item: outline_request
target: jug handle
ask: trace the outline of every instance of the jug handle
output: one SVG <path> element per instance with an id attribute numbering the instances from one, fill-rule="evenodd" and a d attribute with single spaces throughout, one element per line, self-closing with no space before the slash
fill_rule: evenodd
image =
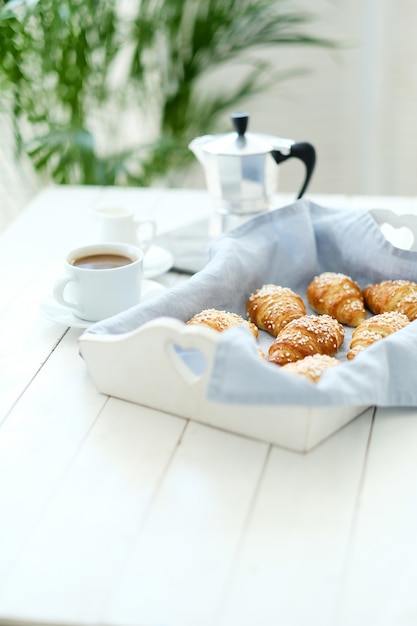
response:
<path id="1" fill-rule="evenodd" d="M 291 145 L 289 155 L 283 155 L 279 150 L 272 150 L 271 153 L 276 163 L 279 164 L 293 157 L 298 158 L 305 164 L 306 170 L 306 176 L 302 187 L 296 199 L 300 199 L 305 192 L 309 183 L 315 167 L 316 159 L 316 153 L 313 145 L 307 142 L 297 142 Z"/>

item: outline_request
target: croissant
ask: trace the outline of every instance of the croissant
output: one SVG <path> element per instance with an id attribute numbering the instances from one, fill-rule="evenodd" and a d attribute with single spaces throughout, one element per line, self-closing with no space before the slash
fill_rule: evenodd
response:
<path id="1" fill-rule="evenodd" d="M 241 324 L 245 324 L 257 339 L 258 335 L 258 328 L 253 323 L 249 322 L 239 315 L 231 312 L 216 310 L 218 309 L 205 309 L 197 314 L 185 323 L 190 324 L 202 324 L 210 327 L 219 332 L 223 331 Z"/>
<path id="2" fill-rule="evenodd" d="M 316 355 L 306 357 L 295 362 L 288 363 L 282 366 L 282 370 L 305 376 L 313 382 L 317 382 L 325 371 L 341 363 L 336 358 L 322 354 L 314 354 Z"/>
<path id="3" fill-rule="evenodd" d="M 344 340 L 344 328 L 336 319 L 330 316 L 326 315 L 317 316 L 313 315 L 305 315 L 288 323 L 275 339 L 271 345 L 268 353 L 269 361 L 279 365 L 283 365 L 290 362 L 294 362 L 314 354 L 325 354 L 329 356 L 334 356 Z"/>
<path id="4" fill-rule="evenodd" d="M 378 341 L 411 323 L 405 314 L 394 312 L 389 312 L 376 315 L 364 321 L 353 331 L 348 353 L 347 358 L 351 361 L 361 351 Z"/>
<path id="5" fill-rule="evenodd" d="M 405 280 L 395 280 L 391 281 L 387 280 L 373 285 L 367 285 L 363 290 L 365 304 L 373 313 L 378 314 L 386 312 L 394 311 L 402 313 L 406 315 L 411 322 L 417 318 L 417 284 L 411 281 Z"/>
<path id="6" fill-rule="evenodd" d="M 307 289 L 307 299 L 312 309 L 319 314 L 327 314 L 337 319 L 340 323 L 355 327 L 366 318 L 366 313 L 363 296 L 359 285 L 350 277 L 340 273 L 325 272 L 313 278 Z"/>
<path id="7" fill-rule="evenodd" d="M 301 297 L 289 288 L 270 284 L 266 284 L 249 296 L 246 308 L 249 320 L 255 324 L 258 328 L 266 331 L 276 337 L 288 322 L 301 316 L 306 314 L 306 310 L 305 305 Z"/>

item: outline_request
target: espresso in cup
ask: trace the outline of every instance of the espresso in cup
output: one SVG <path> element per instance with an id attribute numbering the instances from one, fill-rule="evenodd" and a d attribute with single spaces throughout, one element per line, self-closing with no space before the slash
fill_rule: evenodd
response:
<path id="1" fill-rule="evenodd" d="M 133 263 L 135 259 L 119 254 L 99 253 L 89 255 L 76 258 L 71 261 L 71 265 L 86 269 L 94 269 L 98 270 L 103 269 L 109 269 L 121 267 Z"/>
<path id="2" fill-rule="evenodd" d="M 70 252 L 65 259 L 65 275 L 56 282 L 54 289 L 54 296 L 58 303 L 70 309 L 77 317 L 89 321 L 98 321 L 117 314 L 139 303 L 143 276 L 143 251 L 139 248 L 130 244 L 122 243 L 102 243 L 79 248 Z"/>

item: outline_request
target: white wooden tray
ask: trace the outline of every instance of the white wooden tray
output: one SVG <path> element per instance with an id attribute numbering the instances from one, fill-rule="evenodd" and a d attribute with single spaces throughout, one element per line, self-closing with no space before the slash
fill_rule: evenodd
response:
<path id="1" fill-rule="evenodd" d="M 264 441 L 301 452 L 309 450 L 364 411 L 366 407 L 342 406 L 338 407 L 256 406 L 216 403 L 207 399 L 206 392 L 210 377 L 219 334 L 210 328 L 201 326 L 187 326 L 178 320 L 170 318 L 157 318 L 134 331 L 120 335 L 103 335 L 85 334 L 80 339 L 80 349 L 99 391 L 103 393 Z M 201 353 L 206 363 L 204 371 L 199 374 L 194 373 L 177 353 L 176 346 Z"/>
<path id="2" fill-rule="evenodd" d="M 220 334 L 204 326 L 187 326 L 176 318 L 158 317 L 134 330 L 123 334 L 100 334 L 86 333 L 80 337 L 79 344 L 80 352 L 99 391 L 106 394 L 226 430 L 235 433 L 264 441 L 299 452 L 307 452 L 366 410 L 367 406 L 304 406 L 250 405 L 215 402 L 207 399 L 207 391 Z M 387 223 L 393 230 L 391 234 L 407 239 L 406 247 L 416 249 L 417 218 L 412 216 L 397 216 L 388 211 L 371 211 L 382 230 Z M 190 353 L 197 355 L 200 368 L 197 374 L 178 354 L 178 346 Z"/>

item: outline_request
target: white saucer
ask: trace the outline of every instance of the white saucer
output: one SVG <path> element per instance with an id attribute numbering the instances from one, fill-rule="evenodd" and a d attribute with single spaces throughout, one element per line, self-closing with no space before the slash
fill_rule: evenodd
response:
<path id="1" fill-rule="evenodd" d="M 51 321 L 70 327 L 77 328 L 87 328 L 93 323 L 79 318 L 74 315 L 71 310 L 64 306 L 59 304 L 51 295 L 40 304 L 41 311 L 44 316 Z M 165 292 L 167 288 L 157 282 L 145 279 L 142 284 L 142 290 L 141 303 L 158 296 Z"/>
<path id="2" fill-rule="evenodd" d="M 174 263 L 172 254 L 166 249 L 156 245 L 152 245 L 146 253 L 144 260 L 144 274 L 145 278 L 153 278 L 170 270 Z"/>

